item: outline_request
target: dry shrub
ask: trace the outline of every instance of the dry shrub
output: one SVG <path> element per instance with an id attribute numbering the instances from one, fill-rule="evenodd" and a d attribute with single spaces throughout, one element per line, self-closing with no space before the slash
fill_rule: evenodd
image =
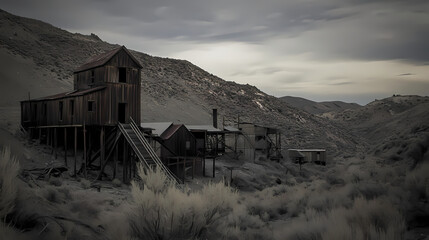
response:
<path id="1" fill-rule="evenodd" d="M 282 236 L 286 239 L 292 239 L 311 240 L 315 239 L 344 240 L 374 240 L 385 239 L 398 240 L 403 239 L 405 231 L 405 223 L 402 214 L 391 204 L 385 199 L 366 200 L 362 198 L 357 198 L 351 208 L 340 207 L 332 210 L 326 213 L 320 212 L 313 209 L 308 209 L 278 234 Z"/>
<path id="2" fill-rule="evenodd" d="M 237 204 L 238 198 L 237 192 L 227 186 L 223 182 L 206 184 L 201 191 L 193 192 L 187 192 L 175 186 L 175 184 L 168 180 L 162 171 L 158 169 L 144 169 L 141 165 L 138 168 L 138 175 L 142 180 L 142 184 L 132 181 L 132 194 L 134 201 L 129 219 L 131 237 L 138 239 L 190 239 L 203 238 L 208 231 L 213 231 L 222 222 L 218 220 L 229 215 Z"/>
<path id="3" fill-rule="evenodd" d="M 0 153 L 0 220 L 3 221 L 5 220 L 6 216 L 14 210 L 15 204 L 17 197 L 18 191 L 18 187 L 16 183 L 16 177 L 19 171 L 19 165 L 15 157 L 11 156 L 10 148 L 3 148 Z"/>
<path id="4" fill-rule="evenodd" d="M 122 184 L 121 180 L 120 180 L 116 178 L 112 180 L 112 184 L 116 187 L 121 187 L 122 185 Z"/>
<path id="5" fill-rule="evenodd" d="M 384 199 L 366 200 L 362 198 L 357 198 L 354 203 L 353 208 L 349 209 L 340 208 L 333 211 L 328 215 L 328 222 L 326 230 L 322 235 L 322 239 L 363 239 L 375 239 L 373 240 L 385 239 L 398 240 L 403 239 L 405 231 L 405 222 L 401 213 L 388 201 Z"/>

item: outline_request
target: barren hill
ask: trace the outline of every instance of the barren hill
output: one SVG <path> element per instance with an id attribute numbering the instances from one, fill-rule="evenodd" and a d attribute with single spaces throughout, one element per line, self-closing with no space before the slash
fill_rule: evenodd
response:
<path id="1" fill-rule="evenodd" d="M 291 96 L 286 96 L 279 98 L 294 107 L 305 111 L 314 114 L 321 114 L 327 112 L 340 112 L 349 109 L 355 109 L 361 107 L 359 104 L 353 103 L 348 103 L 340 101 L 333 101 L 317 102 L 309 100 L 304 98 Z"/>
<path id="2" fill-rule="evenodd" d="M 374 101 L 361 108 L 351 109 L 336 113 L 332 112 L 323 114 L 324 117 L 334 120 L 342 124 L 364 139 L 371 144 L 374 153 L 388 159 L 394 160 L 398 160 L 410 158 L 416 163 L 424 159 L 429 159 L 429 97 L 425 97 L 410 95 L 403 96 L 399 95 L 394 96 L 380 100 Z"/>
<path id="3" fill-rule="evenodd" d="M 131 51 L 142 63 L 142 120 L 147 121 L 170 121 L 192 123 L 196 124 L 211 123 L 211 108 L 219 109 L 221 123 L 224 116 L 226 123 L 231 123 L 239 116 L 243 120 L 280 128 L 285 136 L 286 147 L 311 147 L 326 148 L 332 153 L 340 149 L 354 151 L 360 144 L 354 137 L 328 120 L 313 115 L 290 106 L 278 98 L 268 95 L 253 86 L 239 84 L 221 79 L 209 73 L 187 61 L 152 56 L 139 52 Z M 2 78 L 2 87 L 0 91 L 0 104 L 3 108 L 4 115 L 10 114 L 10 108 L 4 109 L 7 105 L 15 107 L 13 116 L 20 117 L 17 112 L 19 100 L 27 99 L 29 91 L 32 98 L 72 90 L 72 73 L 74 69 L 85 62 L 89 57 L 117 47 L 101 40 L 94 33 L 88 36 L 77 33 L 74 34 L 37 20 L 20 17 L 1 11 L 0 16 L 0 58 L 6 67 L 0 70 Z"/>

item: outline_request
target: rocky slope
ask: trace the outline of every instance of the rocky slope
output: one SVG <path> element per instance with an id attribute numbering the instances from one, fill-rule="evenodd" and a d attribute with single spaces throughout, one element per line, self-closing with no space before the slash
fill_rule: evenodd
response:
<path id="1" fill-rule="evenodd" d="M 294 107 L 305 111 L 309 113 L 316 114 L 321 114 L 327 112 L 340 112 L 349 109 L 355 109 L 361 107 L 359 104 L 353 103 L 348 103 L 340 101 L 333 101 L 317 102 L 313 101 L 303 98 L 291 96 L 285 96 L 280 98 L 282 100 Z"/>
<path id="2" fill-rule="evenodd" d="M 232 123 L 239 116 L 243 120 L 280 128 L 284 133 L 285 148 L 309 147 L 326 148 L 332 153 L 347 151 L 353 151 L 360 146 L 359 141 L 345 130 L 327 120 L 297 109 L 278 99 L 262 92 L 254 86 L 238 84 L 234 82 L 225 81 L 184 60 L 155 57 L 143 53 L 132 51 L 134 55 L 138 58 L 143 66 L 142 75 L 142 120 L 147 121 L 170 121 L 200 124 L 211 124 L 211 118 L 210 113 L 212 108 L 218 108 L 221 119 L 225 116 L 225 123 Z M 94 33 L 88 36 L 77 33 L 73 34 L 43 22 L 31 19 L 15 16 L 4 11 L 0 11 L 0 50 L 2 61 L 11 66 L 1 69 L 2 85 L 8 87 L 0 89 L 0 95 L 11 95 L 11 97 L 1 99 L 0 105 L 18 106 L 18 101 L 28 97 L 28 92 L 34 97 L 66 91 L 72 89 L 72 75 L 73 69 L 82 64 L 90 57 L 118 46 L 100 40 Z M 17 80 L 18 76 L 24 76 Z"/>
<path id="3" fill-rule="evenodd" d="M 423 160 L 429 160 L 429 97 L 413 96 L 408 95 L 406 96 L 395 95 L 381 100 L 374 101 L 361 108 L 355 109 L 351 109 L 336 113 L 332 112 L 323 114 L 322 116 L 338 122 L 366 140 L 372 146 L 371 151 L 385 159 L 395 160 L 410 159 L 415 164 Z"/>

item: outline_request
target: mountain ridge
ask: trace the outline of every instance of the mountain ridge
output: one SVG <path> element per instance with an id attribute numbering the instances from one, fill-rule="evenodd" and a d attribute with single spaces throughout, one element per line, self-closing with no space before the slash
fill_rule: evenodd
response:
<path id="1" fill-rule="evenodd" d="M 348 103 L 341 101 L 328 101 L 318 102 L 299 97 L 291 96 L 285 96 L 279 98 L 284 101 L 290 105 L 294 107 L 305 111 L 314 114 L 322 114 L 328 112 L 338 112 L 343 111 L 347 109 L 353 109 L 358 108 L 363 106 L 356 103 Z"/>
<path id="2" fill-rule="evenodd" d="M 247 121 L 278 128 L 283 132 L 284 148 L 326 148 L 332 154 L 353 151 L 361 146 L 360 141 L 346 130 L 337 126 L 336 123 L 295 108 L 275 97 L 267 94 L 253 86 L 224 80 L 212 74 L 185 60 L 156 57 L 136 51 L 130 50 L 143 66 L 142 73 L 142 121 L 169 121 L 196 124 L 211 123 L 211 108 L 217 108 L 221 119 L 225 118 L 226 124 L 233 124 L 239 115 L 241 121 Z M 100 40 L 95 34 L 89 35 L 68 32 L 37 20 L 15 16 L 4 11 L 0 11 L 0 25 L 2 29 L 0 36 L 1 51 L 6 61 L 10 63 L 22 59 L 26 61 L 17 73 L 31 79 L 31 81 L 24 79 L 17 81 L 15 72 L 10 71 L 14 66 L 6 67 L 0 72 L 4 77 L 3 82 L 10 88 L 0 90 L 1 95 L 14 92 L 12 98 L 7 99 L 8 103 L 3 102 L 3 106 L 12 103 L 17 107 L 17 102 L 27 98 L 27 92 L 31 90 L 31 96 L 36 97 L 71 90 L 73 79 L 72 72 L 89 58 L 112 49 L 118 46 Z"/>

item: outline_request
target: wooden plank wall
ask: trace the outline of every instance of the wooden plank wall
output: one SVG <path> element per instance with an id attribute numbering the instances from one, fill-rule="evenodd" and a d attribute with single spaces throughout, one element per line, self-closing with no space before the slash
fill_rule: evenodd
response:
<path id="1" fill-rule="evenodd" d="M 81 72 L 75 74 L 74 78 L 75 82 L 74 84 L 75 90 L 81 90 L 104 85 L 106 89 L 79 96 L 72 97 L 68 96 L 60 99 L 51 100 L 31 101 L 21 102 L 21 122 L 24 127 L 50 126 L 59 125 L 90 125 L 116 125 L 118 121 L 118 103 L 126 103 L 126 114 L 125 118 L 128 122 L 130 115 L 138 124 L 141 120 L 140 112 L 141 106 L 140 100 L 141 98 L 141 73 L 139 67 L 126 52 L 122 50 L 116 55 L 105 65 L 101 67 L 94 68 L 94 84 L 91 79 L 92 76 L 91 69 Z M 127 83 L 119 83 L 119 67 L 127 67 Z M 94 108 L 92 112 L 88 112 L 88 101 L 94 101 Z M 74 101 L 74 115 L 71 114 L 71 101 Z M 60 102 L 62 102 L 62 120 L 60 117 Z"/>

